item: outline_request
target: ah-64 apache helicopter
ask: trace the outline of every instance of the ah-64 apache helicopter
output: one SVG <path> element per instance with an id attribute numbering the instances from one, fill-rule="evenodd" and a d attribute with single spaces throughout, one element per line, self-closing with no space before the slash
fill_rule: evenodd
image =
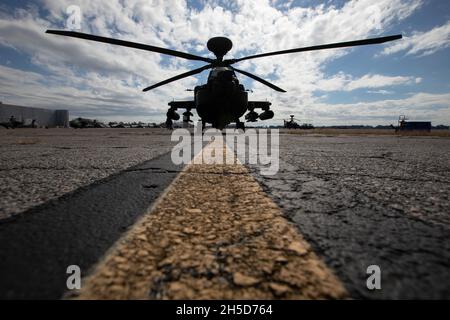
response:
<path id="1" fill-rule="evenodd" d="M 204 125 L 209 122 L 215 128 L 222 129 L 230 123 L 235 122 L 237 128 L 245 129 L 244 123 L 239 120 L 246 112 L 245 119 L 250 122 L 254 122 L 258 120 L 267 120 L 273 118 L 274 113 L 270 108 L 271 103 L 267 101 L 249 101 L 247 91 L 236 77 L 236 72 L 249 77 L 279 92 L 287 92 L 277 86 L 249 72 L 235 68 L 233 64 L 246 60 L 270 56 L 317 50 L 367 45 L 384 43 L 402 38 L 402 35 L 398 35 L 314 46 L 277 51 L 247 56 L 235 59 L 222 59 L 232 47 L 232 41 L 225 37 L 215 37 L 208 40 L 207 47 L 216 57 L 215 59 L 159 47 L 83 33 L 71 31 L 55 30 L 47 30 L 46 33 L 67 36 L 139 49 L 169 55 L 186 59 L 206 62 L 207 65 L 181 74 L 147 87 L 142 91 L 147 91 L 169 83 L 178 80 L 200 73 L 211 68 L 207 83 L 203 85 L 196 86 L 194 90 L 194 100 L 169 102 L 170 107 L 167 113 L 167 122 L 169 123 L 180 118 L 176 110 L 180 108 L 186 109 L 184 116 L 186 122 L 192 114 L 191 110 L 195 108 Z M 262 113 L 258 114 L 254 109 L 262 109 Z"/>

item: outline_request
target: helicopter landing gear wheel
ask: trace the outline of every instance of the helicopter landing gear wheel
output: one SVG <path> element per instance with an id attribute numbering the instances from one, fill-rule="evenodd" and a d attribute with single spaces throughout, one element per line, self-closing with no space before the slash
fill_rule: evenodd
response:
<path id="1" fill-rule="evenodd" d="M 242 129 L 245 133 L 245 124 L 244 122 L 240 122 L 238 119 L 236 122 L 236 129 Z"/>
<path id="2" fill-rule="evenodd" d="M 173 130 L 173 122 L 171 118 L 167 117 L 166 120 L 165 124 L 167 129 L 169 130 Z"/>
<path id="3" fill-rule="evenodd" d="M 196 129 L 195 130 L 196 132 L 201 133 L 202 137 L 204 135 L 204 131 L 205 131 L 206 124 L 203 120 L 203 119 L 200 118 L 197 123 Z M 201 126 L 201 131 L 200 128 L 200 124 Z"/>

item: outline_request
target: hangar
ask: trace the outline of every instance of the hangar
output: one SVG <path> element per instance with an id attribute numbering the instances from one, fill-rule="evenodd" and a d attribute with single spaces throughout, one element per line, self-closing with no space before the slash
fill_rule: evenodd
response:
<path id="1" fill-rule="evenodd" d="M 12 116 L 16 121 L 23 123 L 22 124 L 25 126 L 31 125 L 33 121 L 37 127 L 69 127 L 69 110 L 55 110 L 40 108 L 31 107 L 6 104 L 0 102 L 0 123 L 9 123 Z"/>
<path id="2" fill-rule="evenodd" d="M 400 115 L 399 117 L 398 126 L 395 132 L 400 131 L 418 131 L 416 130 L 422 131 L 426 131 L 430 132 L 432 127 L 431 122 L 432 121 L 409 121 L 404 115 Z"/>

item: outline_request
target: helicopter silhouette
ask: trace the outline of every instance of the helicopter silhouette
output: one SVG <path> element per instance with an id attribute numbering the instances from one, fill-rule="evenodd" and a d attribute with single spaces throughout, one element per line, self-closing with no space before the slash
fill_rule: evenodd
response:
<path id="1" fill-rule="evenodd" d="M 213 128 L 222 129 L 230 123 L 235 122 L 238 129 L 245 129 L 245 124 L 239 120 L 247 112 L 244 119 L 250 122 L 272 119 L 275 113 L 270 109 L 271 103 L 267 101 L 248 101 L 248 91 L 238 80 L 236 73 L 242 74 L 279 92 L 287 92 L 279 87 L 249 72 L 235 68 L 233 64 L 246 60 L 271 56 L 318 50 L 349 47 L 384 43 L 390 41 L 401 39 L 403 35 L 397 35 L 305 47 L 257 54 L 234 59 L 223 59 L 233 46 L 232 41 L 225 37 L 214 37 L 208 40 L 207 47 L 216 57 L 215 59 L 159 47 L 73 31 L 55 30 L 47 30 L 46 33 L 77 38 L 133 48 L 148 51 L 169 55 L 190 60 L 207 62 L 207 64 L 199 68 L 175 76 L 145 88 L 142 90 L 145 92 L 175 81 L 198 74 L 211 68 L 206 84 L 194 87 L 194 99 L 186 101 L 172 101 L 168 103 L 169 107 L 167 114 L 167 123 L 179 120 L 180 116 L 176 111 L 181 108 L 187 110 L 183 115 L 184 120 L 190 121 L 191 110 L 196 109 L 198 115 L 201 119 L 203 127 L 209 122 Z M 255 110 L 260 108 L 262 112 L 258 114 Z"/>

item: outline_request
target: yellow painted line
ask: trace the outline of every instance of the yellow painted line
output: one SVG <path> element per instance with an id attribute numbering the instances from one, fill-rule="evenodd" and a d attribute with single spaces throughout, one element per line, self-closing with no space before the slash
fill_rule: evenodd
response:
<path id="1" fill-rule="evenodd" d="M 339 280 L 315 253 L 292 224 L 285 219 L 276 204 L 269 198 L 242 164 L 196 164 L 190 163 L 178 176 L 149 212 L 142 217 L 129 232 L 125 234 L 97 265 L 88 277 L 84 279 L 78 298 L 87 299 L 302 299 L 348 298 L 348 294 Z M 204 154 L 210 154 L 214 144 L 210 144 L 203 149 Z"/>

